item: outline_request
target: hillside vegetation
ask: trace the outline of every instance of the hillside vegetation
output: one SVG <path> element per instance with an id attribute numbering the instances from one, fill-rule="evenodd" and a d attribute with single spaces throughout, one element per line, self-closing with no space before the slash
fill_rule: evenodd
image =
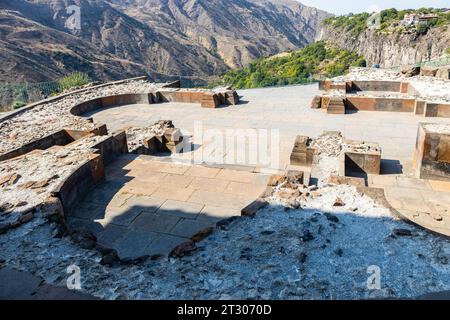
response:
<path id="1" fill-rule="evenodd" d="M 210 84 L 210 86 L 221 85 L 231 85 L 239 89 L 263 87 L 279 85 L 286 85 L 307 83 L 325 77 L 332 77 L 341 75 L 348 71 L 350 66 L 365 66 L 366 62 L 362 57 L 355 53 L 332 46 L 321 41 L 307 46 L 300 50 L 284 55 L 257 59 L 244 68 L 232 70 L 224 75 L 220 80 Z"/>
<path id="2" fill-rule="evenodd" d="M 387 9 L 380 12 L 381 22 L 378 32 L 415 32 L 418 34 L 424 34 L 431 28 L 444 27 L 442 26 L 450 25 L 450 14 L 448 9 L 424 8 L 414 10 L 410 9 L 404 10 L 397 10 L 393 8 L 391 9 Z M 324 20 L 324 24 L 339 28 L 351 33 L 352 35 L 356 36 L 367 30 L 367 21 L 372 14 L 366 13 L 343 15 L 345 16 L 330 17 Z M 416 25 L 406 26 L 401 24 L 402 21 L 407 14 L 432 14 L 437 15 L 437 18 L 431 19 L 428 24 L 424 24 L 420 23 Z"/>

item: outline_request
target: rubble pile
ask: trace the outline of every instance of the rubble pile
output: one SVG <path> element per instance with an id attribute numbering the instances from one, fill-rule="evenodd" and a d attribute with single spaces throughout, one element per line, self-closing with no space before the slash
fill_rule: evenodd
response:
<path id="1" fill-rule="evenodd" d="M 334 132 L 325 132 L 322 134 L 310 144 L 313 147 L 317 147 L 319 155 L 331 156 L 335 157 L 340 155 L 342 150 L 342 146 L 344 139 L 341 132 Z"/>
<path id="2" fill-rule="evenodd" d="M 155 123 L 148 127 L 133 127 L 126 129 L 127 140 L 128 144 L 128 148 L 130 151 L 135 150 L 142 146 L 144 142 L 144 140 L 149 138 L 153 136 L 158 136 L 163 135 L 167 128 L 174 128 L 172 121 L 168 120 L 162 120 Z"/>

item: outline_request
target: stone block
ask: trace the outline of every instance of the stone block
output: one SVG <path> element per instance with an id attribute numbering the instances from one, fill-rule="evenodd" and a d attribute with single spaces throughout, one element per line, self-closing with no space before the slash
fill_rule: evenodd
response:
<path id="1" fill-rule="evenodd" d="M 315 96 L 312 101 L 311 104 L 311 108 L 314 109 L 319 109 L 321 108 L 321 104 L 322 98 L 319 96 Z"/>
<path id="2" fill-rule="evenodd" d="M 214 226 L 214 223 L 207 221 L 202 221 L 187 219 L 182 219 L 173 229 L 170 234 L 181 237 L 188 238 L 194 238 L 194 236 L 199 235 L 199 233 Z M 196 241 L 199 237 L 197 236 L 196 239 L 191 239 Z"/>
<path id="3" fill-rule="evenodd" d="M 309 137 L 305 136 L 297 136 L 294 145 L 290 158 L 290 164 L 300 166 L 311 166 L 315 155 L 318 151 L 316 149 L 310 146 L 311 140 L 312 141 Z"/>
<path id="4" fill-rule="evenodd" d="M 214 93 L 207 92 L 205 93 L 204 93 L 202 98 L 201 103 L 202 108 L 215 108 L 219 107 L 220 103 L 220 101 L 218 95 Z"/>
<path id="5" fill-rule="evenodd" d="M 330 176 L 327 182 L 327 183 L 339 185 L 343 184 L 348 185 L 352 185 L 358 187 L 365 187 L 365 181 L 363 178 L 351 177 L 340 176 L 336 175 L 331 175 L 333 176 Z"/>
<path id="6" fill-rule="evenodd" d="M 203 208 L 202 204 L 190 202 L 171 200 L 167 200 L 161 207 L 157 212 L 158 215 L 165 216 L 173 216 L 182 218 L 187 219 L 196 219 L 199 214 Z"/>
<path id="7" fill-rule="evenodd" d="M 319 90 L 323 90 L 326 91 L 330 90 L 331 82 L 330 80 L 326 80 L 322 81 L 319 81 Z"/>
<path id="8" fill-rule="evenodd" d="M 293 170 L 289 170 L 286 174 L 286 176 L 285 176 L 288 181 L 292 183 L 303 184 L 304 182 L 304 173 L 303 171 Z"/>
<path id="9" fill-rule="evenodd" d="M 352 110 L 371 111 L 375 111 L 376 107 L 376 102 L 375 98 L 368 97 L 354 96 L 350 96 L 349 94 L 345 100 L 345 104 L 347 109 Z"/>
<path id="10" fill-rule="evenodd" d="M 257 212 L 268 205 L 268 201 L 267 203 L 264 199 L 257 199 L 244 208 L 242 209 L 241 214 L 243 216 L 252 216 L 256 215 Z"/>
<path id="11" fill-rule="evenodd" d="M 167 129 L 166 129 L 163 135 L 164 135 L 164 137 L 167 141 L 168 142 L 179 142 L 182 137 L 181 130 L 177 128 L 169 128 Z"/>
<path id="12" fill-rule="evenodd" d="M 330 114 L 345 114 L 346 108 L 345 109 L 344 97 L 334 96 L 336 97 L 330 97 L 330 101 L 327 108 L 327 113 Z"/>
<path id="13" fill-rule="evenodd" d="M 346 92 L 347 88 L 347 86 L 346 82 L 332 82 L 330 85 L 330 90 L 341 90 L 345 92 Z"/>
<path id="14" fill-rule="evenodd" d="M 427 101 L 421 100 L 416 100 L 415 107 L 415 114 L 418 115 L 423 115 L 425 114 L 426 102 Z"/>
<path id="15" fill-rule="evenodd" d="M 200 214 L 197 218 L 197 220 L 201 220 L 212 221 L 216 222 L 225 219 L 232 217 L 240 216 L 240 210 L 236 209 L 212 206 L 206 205 L 202 210 Z"/>
<path id="16" fill-rule="evenodd" d="M 450 104 L 438 103 L 427 103 L 426 105 L 425 116 L 428 117 L 441 117 L 450 118 Z"/>
<path id="17" fill-rule="evenodd" d="M 413 161 L 413 165 L 416 171 L 417 178 L 425 179 L 446 181 L 450 181 L 450 130 L 444 125 L 420 124 L 418 131 L 416 142 L 416 148 Z"/>
<path id="18" fill-rule="evenodd" d="M 238 93 L 234 90 L 230 90 L 225 92 L 225 103 L 229 105 L 235 105 L 239 104 L 239 100 L 240 100 Z"/>
<path id="19" fill-rule="evenodd" d="M 343 153 L 343 159 L 345 172 L 350 171 L 357 170 L 357 171 L 361 170 L 366 174 L 380 174 L 381 162 L 381 149 L 377 143 L 371 143 L 346 140 L 346 147 Z"/>
<path id="20" fill-rule="evenodd" d="M 412 77 L 420 74 L 420 69 L 422 69 L 418 66 L 405 66 L 401 68 L 401 73 L 405 75 L 407 77 Z"/>
<path id="21" fill-rule="evenodd" d="M 402 82 L 401 85 L 400 89 L 400 93 L 406 93 L 404 94 L 408 93 L 409 87 L 409 83 L 407 82 Z"/>
<path id="22" fill-rule="evenodd" d="M 156 214 L 148 212 L 144 212 L 131 224 L 131 228 L 142 231 L 162 233 L 168 233 L 166 234 L 172 233 L 175 227 L 181 220 L 181 218 L 177 216 L 164 215 Z"/>
<path id="23" fill-rule="evenodd" d="M 325 111 L 328 107 L 330 103 L 331 99 L 329 96 L 322 96 L 321 101 L 321 109 L 325 109 Z"/>
<path id="24" fill-rule="evenodd" d="M 437 151 L 437 161 L 440 162 L 446 163 L 450 163 L 450 135 L 441 135 L 440 140 Z"/>

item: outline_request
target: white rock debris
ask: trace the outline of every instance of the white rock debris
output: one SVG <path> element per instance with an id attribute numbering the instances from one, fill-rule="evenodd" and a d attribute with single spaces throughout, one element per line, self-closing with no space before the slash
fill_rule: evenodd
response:
<path id="1" fill-rule="evenodd" d="M 180 259 L 163 259 L 130 266 L 111 268 L 99 265 L 101 257 L 97 252 L 83 250 L 71 243 L 68 238 L 52 238 L 53 226 L 39 219 L 11 232 L 7 237 L 0 235 L 0 259 L 4 259 L 9 266 L 29 271 L 42 277 L 51 284 L 65 285 L 67 277 L 66 270 L 69 265 L 78 265 L 81 269 L 83 291 L 105 299 L 320 299 L 404 298 L 450 289 L 450 242 L 445 238 L 433 235 L 392 218 L 388 213 L 369 208 L 374 202 L 356 197 L 349 204 L 358 206 L 359 210 L 355 213 L 342 208 L 323 211 L 312 207 L 296 210 L 288 210 L 273 203 L 254 218 L 241 218 L 234 222 L 225 230 L 219 230 L 199 244 L 198 251 L 191 256 Z M 381 289 L 369 290 L 367 286 L 369 266 L 378 266 L 381 271 Z M 394 234 L 398 228 L 411 230 L 411 236 L 401 237 Z"/>
<path id="2" fill-rule="evenodd" d="M 445 134 L 450 134 L 450 124 L 424 124 L 423 126 L 427 131 L 432 132 L 440 133 Z"/>
<path id="3" fill-rule="evenodd" d="M 10 183 L 0 185 L 0 206 L 5 207 L 11 207 L 11 209 L 0 215 L 0 223 L 6 223 L 10 222 L 16 218 L 16 214 L 20 214 L 39 205 L 49 197 L 51 192 L 63 181 L 78 167 L 89 160 L 88 154 L 93 153 L 92 146 L 107 138 L 107 136 L 95 136 L 85 138 L 65 147 L 56 146 L 44 151 L 36 151 L 18 158 L 0 162 L 0 178 L 13 175 L 16 178 Z"/>
<path id="4" fill-rule="evenodd" d="M 37 140 L 64 128 L 79 130 L 93 129 L 94 125 L 84 118 L 71 115 L 68 111 L 74 106 L 82 102 L 105 96 L 129 93 L 147 93 L 158 89 L 163 85 L 148 82 L 143 80 L 138 80 L 120 84 L 111 85 L 86 91 L 81 93 L 75 93 L 56 101 L 37 106 L 18 115 L 8 120 L 0 121 L 0 154 L 16 149 L 27 143 Z"/>

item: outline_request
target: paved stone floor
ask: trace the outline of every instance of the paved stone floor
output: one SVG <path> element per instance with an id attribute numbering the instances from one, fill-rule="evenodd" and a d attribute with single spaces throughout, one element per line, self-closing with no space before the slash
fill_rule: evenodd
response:
<path id="1" fill-rule="evenodd" d="M 221 133 L 226 134 L 226 129 L 272 129 L 279 130 L 280 137 L 279 146 L 279 167 L 284 168 L 289 162 L 289 158 L 295 138 L 298 134 L 316 137 L 325 130 L 334 131 L 341 131 L 347 139 L 362 140 L 381 143 L 383 159 L 396 159 L 407 166 L 411 163 L 417 134 L 418 122 L 433 122 L 450 123 L 450 119 L 440 118 L 427 118 L 408 113 L 378 112 L 369 112 L 365 111 L 342 115 L 327 114 L 320 110 L 311 109 L 310 104 L 314 95 L 320 94 L 317 84 L 312 85 L 244 90 L 237 91 L 241 96 L 241 104 L 217 109 L 202 109 L 198 104 L 169 103 L 149 105 L 132 105 L 106 109 L 90 114 L 96 122 L 107 123 L 110 129 L 115 130 L 130 126 L 146 126 L 158 120 L 167 119 L 173 120 L 174 124 L 185 132 L 194 135 L 195 122 L 202 121 L 204 132 L 208 129 L 216 129 L 215 133 Z M 206 159 L 211 152 L 206 145 L 212 140 L 205 137 L 202 145 L 198 146 L 197 152 L 201 152 Z M 236 151 L 224 149 L 222 158 L 217 161 L 223 163 L 227 155 Z M 255 164 L 248 161 L 248 165 Z M 256 165 L 265 165 L 257 162 Z"/>
<path id="2" fill-rule="evenodd" d="M 20 271 L 6 267 L 0 267 L 0 300 L 93 300 L 97 298 L 75 291 L 71 291 L 64 287 L 55 286 L 45 283 L 43 279 L 27 272 Z"/>
<path id="3" fill-rule="evenodd" d="M 148 156 L 125 155 L 107 168 L 107 180 L 88 195 L 71 216 L 69 222 L 72 227 L 85 227 L 96 235 L 100 244 L 117 250 L 120 258 L 126 260 L 131 260 L 144 256 L 155 256 L 169 253 L 172 249 L 206 228 L 214 226 L 218 221 L 234 216 L 241 216 L 241 210 L 261 195 L 266 188 L 269 175 L 242 170 L 201 166 L 164 161 Z"/>
<path id="4" fill-rule="evenodd" d="M 401 215 L 418 224 L 431 230 L 450 236 L 450 182 L 417 179 L 417 178 L 404 175 L 381 175 L 379 176 L 372 176 L 369 178 L 370 186 L 380 188 L 384 188 L 386 198 L 392 207 L 398 211 Z"/>
<path id="5" fill-rule="evenodd" d="M 369 186 L 386 188 L 386 196 L 394 208 L 412 220 L 422 225 L 439 230 L 450 227 L 448 223 L 450 219 L 449 189 L 448 185 L 425 181 L 414 178 L 412 163 L 419 122 L 450 123 L 450 119 L 442 118 L 427 118 L 409 113 L 379 112 L 359 112 L 342 115 L 335 115 L 309 108 L 312 97 L 320 93 L 317 85 L 306 85 L 275 88 L 240 90 L 241 104 L 217 109 L 202 109 L 198 104 L 167 103 L 152 105 L 132 105 L 100 110 L 92 114 L 94 121 L 107 124 L 111 130 L 117 130 L 132 126 L 147 126 L 159 120 L 169 119 L 186 134 L 194 135 L 194 152 L 188 152 L 180 157 L 184 159 L 192 159 L 193 155 L 207 162 L 226 163 L 236 159 L 236 145 L 231 148 L 225 144 L 219 151 L 217 145 L 211 147 L 214 135 L 228 135 L 226 130 L 247 129 L 263 129 L 276 130 L 279 134 L 277 168 L 284 169 L 289 167 L 289 159 L 296 135 L 317 137 L 324 131 L 341 131 L 347 139 L 362 140 L 379 143 L 382 148 L 382 175 L 369 178 Z M 168 180 L 192 190 L 192 185 L 201 184 L 200 180 L 191 181 L 187 178 L 175 178 L 169 175 Z M 216 181 L 213 186 L 208 187 L 208 191 L 228 189 L 239 190 L 240 186 L 232 184 L 225 186 Z M 254 162 L 250 161 L 247 150 L 247 158 L 244 164 L 257 168 L 263 168 L 268 165 L 259 158 Z M 181 192 L 173 201 L 184 201 L 193 202 L 194 197 Z M 195 130 L 200 121 L 202 126 L 204 139 L 199 141 Z M 164 191 L 156 191 L 151 195 L 163 197 L 168 193 Z M 131 192 L 138 193 L 141 187 L 138 183 Z M 176 206 L 178 202 L 170 202 L 164 206 Z M 188 209 L 197 213 L 198 207 L 193 206 Z M 274 146 L 267 146 L 268 151 L 273 150 Z M 201 210 L 209 210 L 207 206 Z M 248 194 L 241 189 L 242 194 Z M 209 129 L 213 130 L 207 135 Z M 216 206 L 221 207 L 222 202 Z"/>

